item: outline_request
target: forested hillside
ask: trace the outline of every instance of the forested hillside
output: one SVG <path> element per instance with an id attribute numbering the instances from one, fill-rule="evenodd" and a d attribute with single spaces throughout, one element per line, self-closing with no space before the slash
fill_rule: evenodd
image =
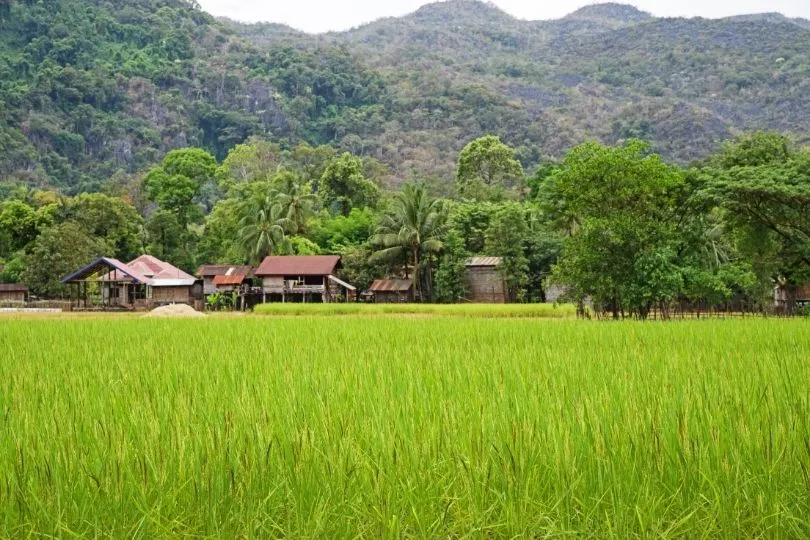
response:
<path id="1" fill-rule="evenodd" d="M 159 161 L 172 147 L 201 146 L 221 160 L 234 145 L 255 134 L 290 148 L 304 141 L 377 159 L 389 167 L 394 185 L 416 178 L 449 187 L 459 150 L 478 135 L 496 134 L 513 147 L 527 171 L 548 158 L 560 158 L 573 146 L 591 137 L 612 144 L 633 136 L 646 139 L 666 158 L 683 163 L 705 157 L 729 137 L 746 130 L 767 129 L 791 132 L 801 143 L 810 133 L 810 23 L 771 14 L 716 20 L 657 19 L 631 7 L 614 4 L 590 6 L 557 21 L 520 21 L 486 3 L 458 0 L 429 5 L 406 17 L 381 20 L 348 32 L 312 36 L 275 24 L 246 25 L 215 20 L 188 0 L 6 0 L 0 3 L 0 185 L 7 187 L 15 182 L 73 193 L 101 190 L 111 180 L 124 184 Z"/>

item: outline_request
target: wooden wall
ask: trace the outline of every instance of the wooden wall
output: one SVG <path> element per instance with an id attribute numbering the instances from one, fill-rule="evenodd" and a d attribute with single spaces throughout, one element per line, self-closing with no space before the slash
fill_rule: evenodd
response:
<path id="1" fill-rule="evenodd" d="M 169 302 L 182 303 L 189 303 L 191 299 L 190 288 L 188 285 L 183 287 L 153 287 L 151 300 L 154 302 L 171 303 Z"/>
<path id="2" fill-rule="evenodd" d="M 501 304 L 506 303 L 506 296 L 504 280 L 495 267 L 468 267 L 466 275 L 466 285 L 468 293 L 467 300 L 474 303 L 486 303 Z"/>
<path id="3" fill-rule="evenodd" d="M 23 303 L 25 300 L 26 293 L 21 291 L 17 292 L 13 291 L 6 291 L 4 292 L 0 292 L 0 302 L 4 303 L 6 302 Z"/>

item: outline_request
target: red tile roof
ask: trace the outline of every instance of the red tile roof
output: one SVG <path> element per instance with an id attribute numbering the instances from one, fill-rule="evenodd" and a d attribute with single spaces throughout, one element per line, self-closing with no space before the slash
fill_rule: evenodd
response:
<path id="1" fill-rule="evenodd" d="M 341 256 L 270 256 L 266 257 L 255 273 L 256 276 L 325 276 L 333 274 L 340 264 Z"/>

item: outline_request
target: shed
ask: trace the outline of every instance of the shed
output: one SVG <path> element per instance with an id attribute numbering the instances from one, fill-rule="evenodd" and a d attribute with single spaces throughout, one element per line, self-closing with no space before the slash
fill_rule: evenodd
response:
<path id="1" fill-rule="evenodd" d="M 221 290 L 215 283 L 216 278 L 228 277 L 234 279 L 220 279 L 220 285 L 226 288 L 230 288 L 235 285 L 239 285 L 252 278 L 254 274 L 252 266 L 240 265 L 204 265 L 199 268 L 196 273 L 199 277 L 203 279 L 203 290 L 205 295 L 213 294 Z M 233 282 L 238 277 L 242 277 L 238 284 Z"/>
<path id="2" fill-rule="evenodd" d="M 25 303 L 30 289 L 26 285 L 20 284 L 0 284 L 0 303 L 8 303 L 21 304 Z"/>
<path id="3" fill-rule="evenodd" d="M 501 304 L 507 302 L 505 281 L 498 268 L 502 261 L 500 257 L 472 257 L 465 262 L 466 268 L 465 284 L 467 292 L 466 300 L 475 303 L 486 303 Z"/>
<path id="4" fill-rule="evenodd" d="M 408 303 L 414 301 L 414 288 L 412 280 L 400 279 L 383 279 L 374 281 L 369 290 L 373 295 L 374 303 Z"/>

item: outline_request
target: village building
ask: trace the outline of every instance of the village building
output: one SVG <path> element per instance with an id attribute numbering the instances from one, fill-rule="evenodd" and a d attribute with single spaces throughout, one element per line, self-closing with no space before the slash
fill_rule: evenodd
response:
<path id="1" fill-rule="evenodd" d="M 327 303 L 354 300 L 356 293 L 355 287 L 334 276 L 341 264 L 341 256 L 267 256 L 255 272 L 255 276 L 262 280 L 262 302 L 319 302 Z"/>
<path id="2" fill-rule="evenodd" d="M 0 304 L 23 304 L 27 301 L 29 289 L 26 285 L 18 284 L 4 284 L 0 283 Z"/>
<path id="3" fill-rule="evenodd" d="M 373 282 L 369 289 L 373 303 L 409 303 L 414 301 L 414 288 L 413 281 L 408 279 L 381 279 Z"/>
<path id="4" fill-rule="evenodd" d="M 243 265 L 204 265 L 197 270 L 197 274 L 203 281 L 203 292 L 206 296 L 221 292 L 231 292 L 240 290 L 244 285 L 248 285 L 254 274 L 252 267 Z"/>
<path id="5" fill-rule="evenodd" d="M 467 293 L 466 300 L 473 303 L 485 303 L 502 304 L 507 302 L 505 281 L 498 268 L 501 263 L 501 258 L 495 257 L 473 257 L 466 261 L 465 285 Z"/>
<path id="6" fill-rule="evenodd" d="M 71 306 L 80 309 L 143 309 L 175 303 L 182 303 L 199 307 L 202 297 L 202 285 L 192 276 L 172 265 L 149 255 L 143 255 L 128 263 L 124 263 L 112 258 L 99 258 L 63 280 L 63 284 L 71 287 Z"/>
<path id="7" fill-rule="evenodd" d="M 774 288 L 774 305 L 779 312 L 786 312 L 791 305 L 800 306 L 810 306 L 810 281 L 802 286 L 794 288 L 789 288 L 783 285 L 779 284 Z"/>

